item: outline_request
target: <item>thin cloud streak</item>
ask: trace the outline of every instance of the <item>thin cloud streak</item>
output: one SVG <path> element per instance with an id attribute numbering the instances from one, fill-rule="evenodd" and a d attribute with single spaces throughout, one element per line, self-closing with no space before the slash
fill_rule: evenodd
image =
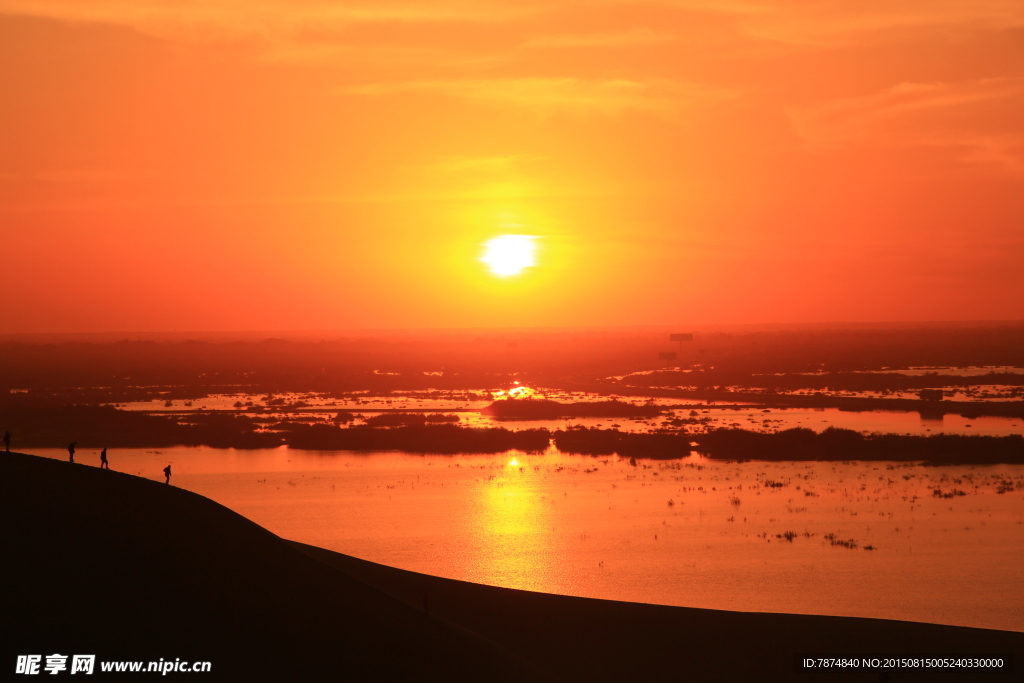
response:
<path id="1" fill-rule="evenodd" d="M 1020 131 L 1012 129 L 1017 116 L 1024 116 L 1024 78 L 996 78 L 964 83 L 901 83 L 870 95 L 839 99 L 812 107 L 788 109 L 790 120 L 800 137 L 816 148 L 833 148 L 868 143 L 875 144 L 961 147 L 970 150 L 961 158 L 973 162 L 997 163 L 1012 170 L 1020 166 Z M 1006 121 L 1005 130 L 990 130 L 987 134 L 979 132 L 974 121 L 987 120 L 989 128 L 1000 118 Z"/>
<path id="2" fill-rule="evenodd" d="M 481 3 L 456 0 L 421 0 L 400 2 L 385 0 L 351 0 L 341 3 L 330 0 L 214 0 L 206 2 L 171 0 L 1 0 L 0 13 L 19 14 L 68 21 L 83 21 L 121 24 L 168 37 L 195 39 L 253 32 L 266 33 L 310 25 L 337 24 L 368 21 L 395 20 L 427 22 L 461 20 L 497 23 L 534 15 L 544 10 L 548 3 L 512 2 Z"/>
<path id="3" fill-rule="evenodd" d="M 626 79 L 594 80 L 574 78 L 550 78 L 527 77 L 521 78 L 442 80 L 430 80 L 367 84 L 343 89 L 345 95 L 384 96 L 403 93 L 437 94 L 495 106 L 511 105 L 546 115 L 561 112 L 615 116 L 629 110 L 647 112 L 666 119 L 673 119 L 682 111 L 715 103 L 729 96 L 728 91 L 711 89 L 664 80 L 639 81 Z"/>
<path id="4" fill-rule="evenodd" d="M 612 33 L 545 34 L 532 37 L 523 43 L 521 47 L 530 48 L 563 47 L 617 47 L 662 44 L 676 42 L 677 38 L 673 36 L 648 29 L 636 29 L 628 32 Z"/>
<path id="5" fill-rule="evenodd" d="M 840 3 L 818 0 L 796 4 L 775 2 L 761 4 L 763 11 L 747 13 L 744 26 L 753 35 L 784 42 L 833 46 L 843 39 L 858 41 L 871 40 L 871 34 L 892 30 L 937 27 L 951 27 L 996 30 L 1024 26 L 1024 5 L 1017 0 L 980 0 L 969 2 L 958 0 L 867 0 L 863 2 Z"/>

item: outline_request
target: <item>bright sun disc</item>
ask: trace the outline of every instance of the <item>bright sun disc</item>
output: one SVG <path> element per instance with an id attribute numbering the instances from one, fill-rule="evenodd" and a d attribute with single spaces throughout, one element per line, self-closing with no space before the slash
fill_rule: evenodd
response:
<path id="1" fill-rule="evenodd" d="M 504 277 L 518 274 L 526 268 L 534 265 L 535 237 L 524 235 L 503 235 L 489 240 L 485 245 L 485 250 L 481 260 L 486 263 L 493 274 Z"/>

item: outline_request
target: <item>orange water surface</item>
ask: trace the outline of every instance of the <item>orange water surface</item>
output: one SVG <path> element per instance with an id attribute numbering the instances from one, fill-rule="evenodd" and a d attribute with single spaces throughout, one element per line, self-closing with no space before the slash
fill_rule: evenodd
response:
<path id="1" fill-rule="evenodd" d="M 210 497 L 281 536 L 401 568 L 480 583 L 579 596 L 720 609 L 876 617 L 1024 631 L 1024 562 L 1024 465 L 926 467 L 912 463 L 719 462 L 695 458 L 665 462 L 571 455 L 561 453 L 439 456 L 386 452 L 365 453 L 300 451 L 284 448 L 248 451 L 199 447 L 109 451 L 112 468 L 160 480 L 163 466 L 173 464 L 173 484 Z M 97 453 L 80 449 L 76 459 L 87 466 L 99 463 Z M 38 454 L 64 460 L 64 450 L 37 450 Z"/>

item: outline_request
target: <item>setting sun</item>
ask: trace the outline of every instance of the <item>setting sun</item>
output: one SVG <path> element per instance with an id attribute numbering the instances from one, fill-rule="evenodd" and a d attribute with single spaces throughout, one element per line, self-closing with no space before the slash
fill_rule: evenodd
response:
<path id="1" fill-rule="evenodd" d="M 524 235 L 505 235 L 489 240 L 485 245 L 485 250 L 481 260 L 486 263 L 493 274 L 504 277 L 518 274 L 526 268 L 534 265 L 535 237 Z"/>

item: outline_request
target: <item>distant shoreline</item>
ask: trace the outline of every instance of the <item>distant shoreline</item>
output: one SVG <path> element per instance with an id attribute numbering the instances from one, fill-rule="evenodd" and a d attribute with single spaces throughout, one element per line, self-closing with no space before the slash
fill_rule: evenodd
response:
<path id="1" fill-rule="evenodd" d="M 308 450 L 388 450 L 438 454 L 497 453 L 512 450 L 540 453 L 553 444 L 562 452 L 654 459 L 682 459 L 695 451 L 717 460 L 816 461 L 854 460 L 920 462 L 931 464 L 1024 464 L 1024 435 L 997 436 L 945 434 L 922 435 L 870 434 L 831 427 L 820 433 L 800 427 L 772 433 L 725 427 L 701 431 L 661 430 L 646 433 L 624 432 L 614 428 L 577 427 L 555 430 L 540 428 L 512 431 L 502 427 L 482 428 L 424 422 L 388 427 L 358 425 L 281 423 L 278 432 L 257 431 L 255 423 L 245 416 L 211 412 L 199 415 L 187 424 L 180 424 L 169 418 L 119 410 L 109 407 L 74 406 L 18 415 L 7 412 L 6 423 L 16 425 L 22 447 L 62 448 L 73 438 L 81 448 L 131 448 L 193 446 L 248 449 L 273 448 L 283 445 Z M 421 414 L 408 413 L 409 419 L 425 420 Z M 689 418 L 689 422 L 699 425 L 699 418 Z M 400 418 L 402 413 L 386 413 Z"/>

